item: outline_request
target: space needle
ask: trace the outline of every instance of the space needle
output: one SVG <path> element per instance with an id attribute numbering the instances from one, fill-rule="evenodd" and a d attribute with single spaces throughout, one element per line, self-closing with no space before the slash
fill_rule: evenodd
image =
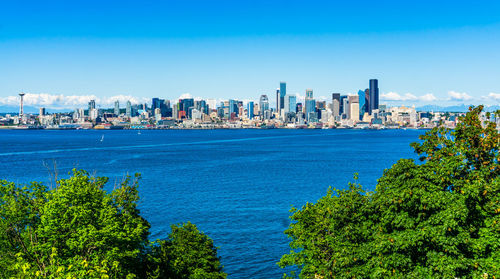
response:
<path id="1" fill-rule="evenodd" d="M 20 102 L 20 104 L 19 123 L 21 123 L 23 118 L 23 98 L 25 94 L 26 93 L 21 92 L 20 94 L 19 92 L 20 99 L 21 97 Z"/>

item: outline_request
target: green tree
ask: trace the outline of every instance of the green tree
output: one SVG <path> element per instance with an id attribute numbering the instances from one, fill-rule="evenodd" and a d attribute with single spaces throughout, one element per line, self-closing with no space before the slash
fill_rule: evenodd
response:
<path id="1" fill-rule="evenodd" d="M 152 255 L 154 267 L 150 269 L 156 271 L 156 278 L 191 279 L 213 279 L 226 278 L 226 274 L 222 270 L 220 259 L 217 255 L 217 249 L 214 245 L 212 239 L 198 230 L 198 228 L 193 224 L 189 222 L 184 224 L 171 226 L 172 231 L 167 240 L 158 241 L 153 248 Z"/>
<path id="2" fill-rule="evenodd" d="M 442 128 L 436 128 L 420 137 L 423 142 L 411 144 L 420 156 L 421 164 L 410 160 L 400 160 L 383 174 L 379 180 L 374 193 L 364 194 L 362 187 L 356 186 L 344 191 L 338 191 L 335 196 L 330 192 L 315 204 L 309 204 L 293 212 L 291 217 L 294 222 L 286 232 L 291 239 L 292 253 L 283 256 L 279 264 L 283 267 L 296 265 L 301 269 L 300 278 L 384 278 L 388 277 L 409 278 L 476 278 L 481 277 L 500 278 L 500 200 L 499 135 L 495 123 L 480 120 L 482 106 L 470 110 L 453 131 Z"/>
<path id="3" fill-rule="evenodd" d="M 180 278 L 202 278 L 205 273 L 213 277 L 218 274 L 224 277 L 213 241 L 197 230 L 195 226 L 189 223 L 182 227 L 174 227 L 169 240 L 159 241 L 157 246 L 148 240 L 150 224 L 140 215 L 137 205 L 138 199 L 138 174 L 134 178 L 128 177 L 110 193 L 103 190 L 108 178 L 90 176 L 87 172 L 74 170 L 71 178 L 58 180 L 55 189 L 50 189 L 39 183 L 33 183 L 21 186 L 5 181 L 0 181 L 0 278 L 172 278 L 169 274 L 174 274 Z M 168 258 L 156 254 L 163 249 L 168 252 Z"/>

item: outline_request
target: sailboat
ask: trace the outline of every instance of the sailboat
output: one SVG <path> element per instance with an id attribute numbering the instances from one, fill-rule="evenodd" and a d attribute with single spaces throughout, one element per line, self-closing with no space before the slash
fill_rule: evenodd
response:
<path id="1" fill-rule="evenodd" d="M 104 138 L 104 136 L 103 134 L 100 140 L 100 142 L 103 142 Z"/>
<path id="2" fill-rule="evenodd" d="M 141 131 L 139 129 L 138 134 L 139 135 L 141 135 Z"/>

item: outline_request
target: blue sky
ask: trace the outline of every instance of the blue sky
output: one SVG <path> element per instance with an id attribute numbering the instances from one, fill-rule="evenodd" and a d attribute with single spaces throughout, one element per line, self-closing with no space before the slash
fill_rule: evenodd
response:
<path id="1" fill-rule="evenodd" d="M 31 93 L 32 105 L 57 106 L 76 106 L 95 96 L 105 105 L 115 98 L 133 98 L 139 101 L 155 97 L 174 99 L 185 93 L 204 98 L 228 99 L 257 99 L 260 94 L 272 94 L 282 80 L 288 83 L 288 92 L 303 95 L 307 88 L 313 88 L 315 97 L 330 96 L 332 92 L 354 93 L 367 87 L 369 78 L 378 78 L 383 103 L 394 104 L 496 104 L 500 103 L 500 1 L 305 1 L 20 1 L 2 1 L 0 9 L 0 105 L 14 103 L 16 94 L 22 91 Z"/>

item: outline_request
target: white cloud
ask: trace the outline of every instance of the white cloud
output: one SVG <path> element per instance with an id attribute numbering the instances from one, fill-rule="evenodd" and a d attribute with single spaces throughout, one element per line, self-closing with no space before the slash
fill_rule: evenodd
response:
<path id="1" fill-rule="evenodd" d="M 435 101 L 438 99 L 431 93 L 418 97 L 420 98 L 418 99 L 425 102 L 430 102 Z"/>
<path id="2" fill-rule="evenodd" d="M 44 93 L 38 94 L 30 93 L 26 93 L 24 97 L 24 104 L 28 106 L 52 108 L 66 108 L 70 109 L 87 106 L 90 100 L 95 100 L 98 106 L 107 107 L 112 107 L 114 103 L 117 99 L 122 105 L 129 101 L 134 104 L 149 102 L 151 99 L 139 97 L 135 97 L 128 95 L 119 95 L 108 97 L 98 97 L 94 95 L 71 95 L 67 96 L 62 94 L 50 94 Z M 0 105 L 18 106 L 20 102 L 20 96 L 8 96 L 6 97 L 0 97 Z"/>
<path id="3" fill-rule="evenodd" d="M 381 94 L 381 96 L 380 96 L 382 100 L 391 101 L 408 101 L 417 100 L 418 98 L 414 95 L 410 93 L 407 93 L 403 95 L 401 95 L 395 92 L 388 92 L 390 93 Z"/>
<path id="4" fill-rule="evenodd" d="M 500 93 L 494 93 L 492 92 L 487 95 L 488 96 L 483 96 L 482 99 L 489 100 L 500 101 Z"/>
<path id="5" fill-rule="evenodd" d="M 454 91 L 450 91 L 448 92 L 449 100 L 456 101 L 465 101 L 473 99 L 473 97 L 464 92 L 462 93 Z"/>

